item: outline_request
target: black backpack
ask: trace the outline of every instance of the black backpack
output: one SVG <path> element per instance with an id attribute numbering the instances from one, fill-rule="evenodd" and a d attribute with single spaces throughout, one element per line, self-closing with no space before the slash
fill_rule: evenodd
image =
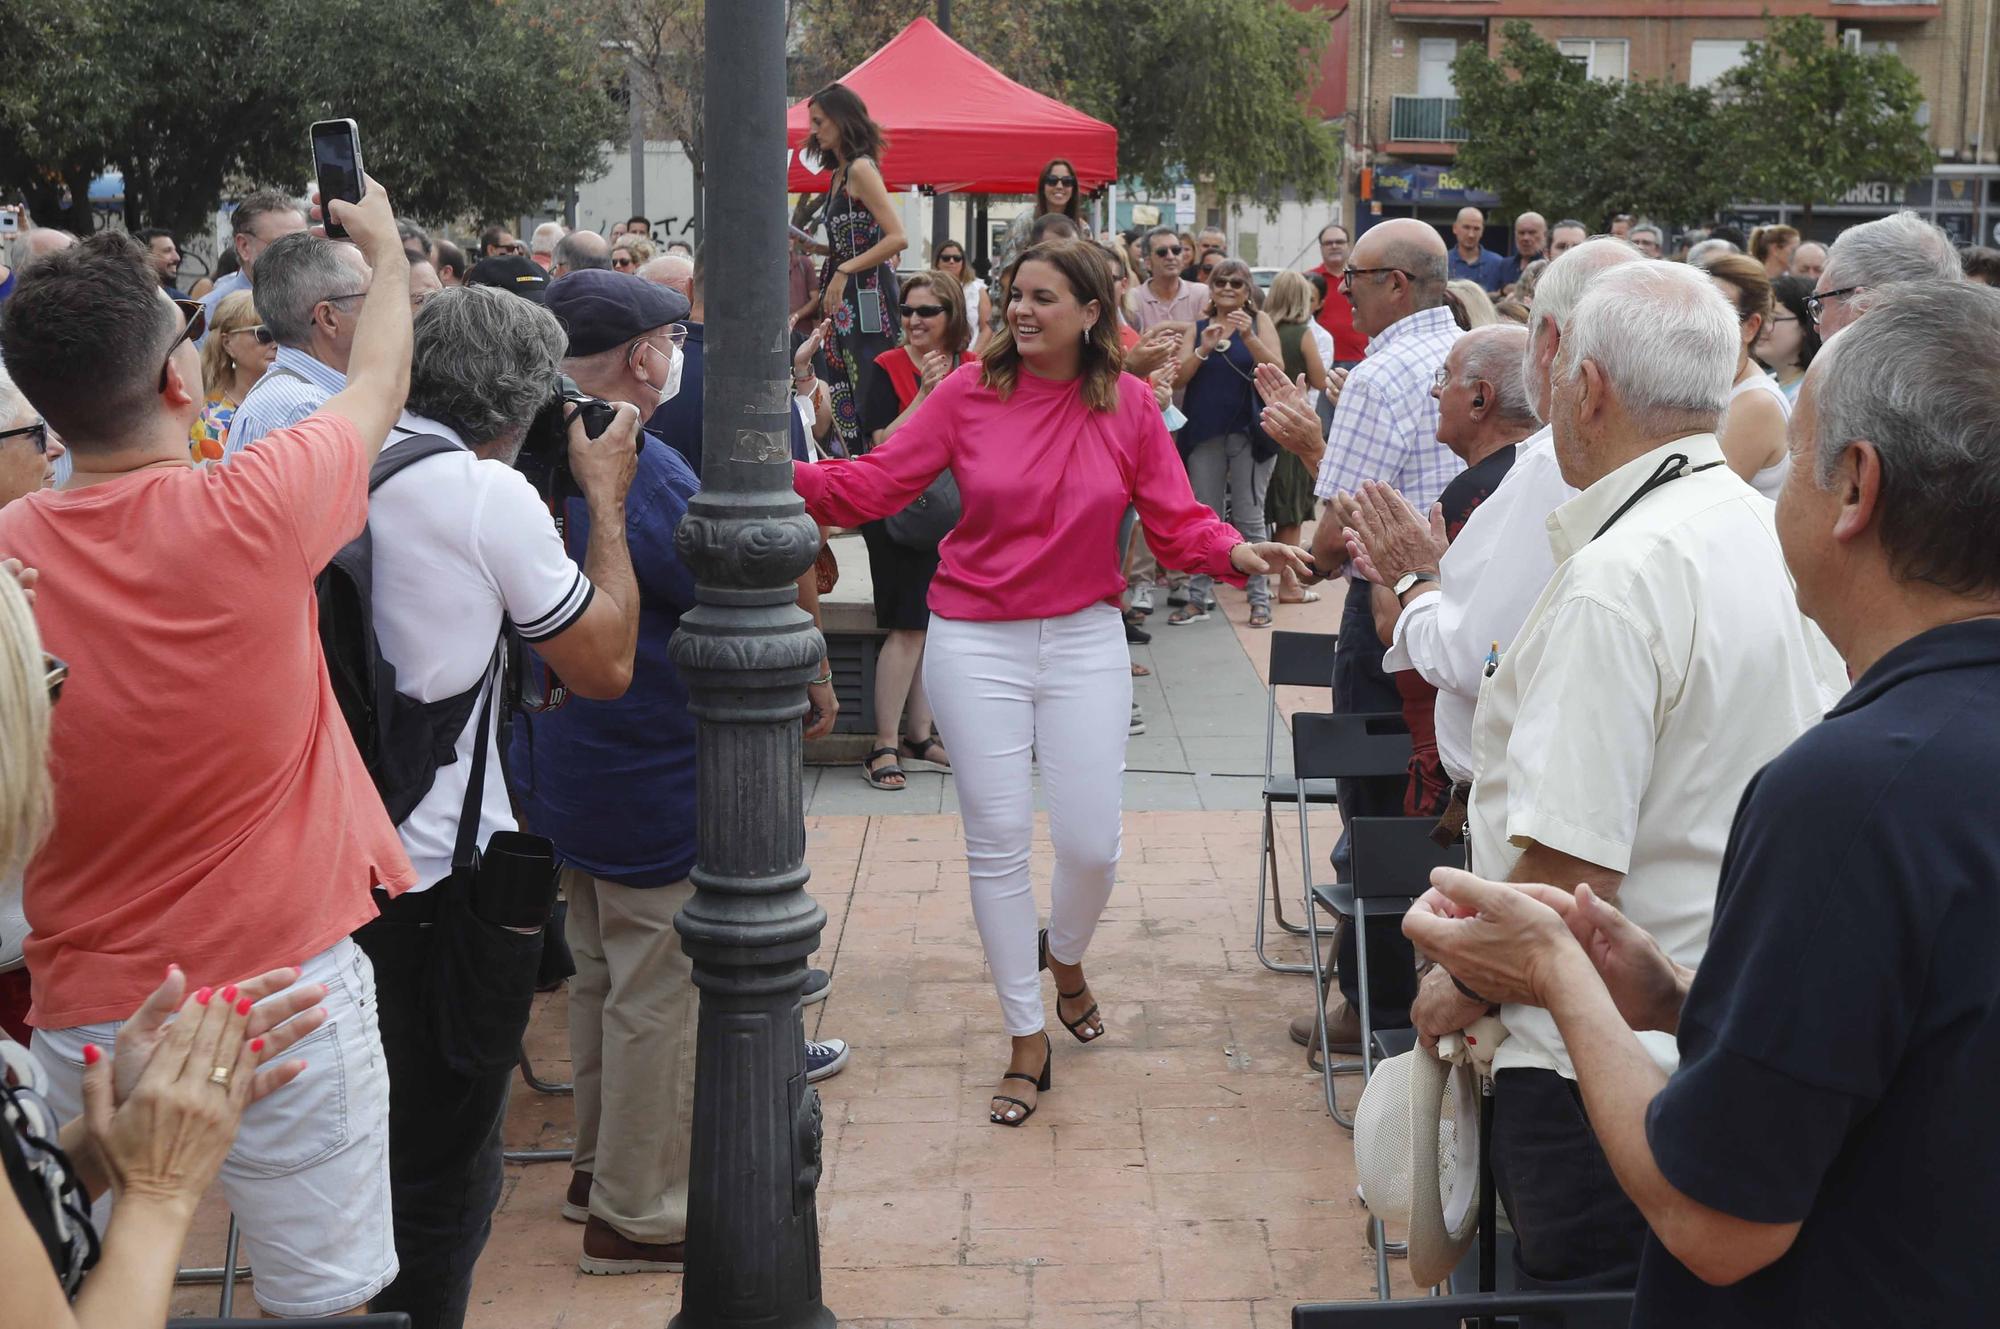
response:
<path id="1" fill-rule="evenodd" d="M 426 704 L 397 691 L 395 668 L 381 654 L 372 618 L 372 539 L 366 527 L 358 537 L 338 551 L 316 581 L 320 637 L 334 692 L 349 730 L 393 824 L 400 826 L 430 790 L 439 769 L 456 761 L 456 745 L 486 679 L 484 674 L 468 691 Z M 370 471 L 369 494 L 403 470 L 435 455 L 462 450 L 459 444 L 434 434 L 408 438 L 377 457 Z"/>

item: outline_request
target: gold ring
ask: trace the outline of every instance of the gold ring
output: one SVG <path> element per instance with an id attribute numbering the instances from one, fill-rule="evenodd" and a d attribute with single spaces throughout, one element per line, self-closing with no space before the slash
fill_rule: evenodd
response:
<path id="1" fill-rule="evenodd" d="M 231 1069 L 225 1066 L 218 1065 L 213 1068 L 208 1078 L 210 1083 L 226 1090 L 231 1077 Z"/>

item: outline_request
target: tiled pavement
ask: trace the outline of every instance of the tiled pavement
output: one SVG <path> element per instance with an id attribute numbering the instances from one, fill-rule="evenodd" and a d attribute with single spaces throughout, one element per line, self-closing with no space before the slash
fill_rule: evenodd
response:
<path id="1" fill-rule="evenodd" d="M 943 814 L 809 816 L 810 887 L 830 917 L 817 962 L 835 975 L 830 999 L 806 1013 L 807 1031 L 848 1039 L 857 1049 L 847 1071 L 819 1086 L 826 1106 L 826 1166 L 820 1194 L 825 1301 L 847 1326 L 925 1325 L 1276 1329 L 1300 1300 L 1369 1295 L 1373 1286 L 1347 1135 L 1331 1123 L 1284 1022 L 1303 1007 L 1304 981 L 1264 972 L 1250 951 L 1257 830 L 1255 811 L 1201 811 L 1195 776 L 1166 808 L 1127 810 L 1120 883 L 1087 962 L 1109 1031 L 1097 1046 L 1079 1047 L 1056 1026 L 1054 1086 L 1031 1121 L 1012 1131 L 989 1124 L 986 1104 L 1007 1050 L 971 918 L 957 818 Z M 566 1166 L 511 1166 L 467 1323 L 478 1329 L 660 1329 L 678 1306 L 678 1277 L 587 1278 L 575 1270 L 581 1230 L 558 1217 Z M 1198 754 L 1204 733 L 1222 685 L 1248 692 L 1257 709 L 1251 760 L 1262 761 L 1262 700 L 1253 657 L 1214 650 L 1264 638 L 1214 621 L 1158 633 L 1150 657 L 1171 728 L 1158 740 Z M 560 1146 L 572 1130 L 571 1101 L 517 1090 L 506 1129 L 510 1147 Z M 560 993 L 538 1008 L 528 1047 L 543 1078 L 568 1077 Z M 187 1258 L 218 1263 L 221 1215 L 211 1204 Z M 1329 604 L 1282 611 L 1280 625 L 1330 629 Z M 1187 660 L 1211 651 L 1227 672 L 1207 692 Z M 175 1311 L 213 1313 L 214 1291 L 183 1289 Z M 1044 906 L 1050 849 L 1044 833 L 1033 854 Z M 1296 881 L 1296 836 L 1280 836 L 1283 870 Z M 1242 769 L 1240 752 L 1225 752 L 1214 768 Z"/>

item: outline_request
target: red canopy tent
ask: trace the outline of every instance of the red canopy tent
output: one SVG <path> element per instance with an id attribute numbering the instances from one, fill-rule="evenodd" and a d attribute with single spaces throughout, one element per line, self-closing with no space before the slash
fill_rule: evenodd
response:
<path id="1" fill-rule="evenodd" d="M 928 19 L 920 17 L 840 80 L 863 100 L 890 142 L 880 166 L 891 191 L 920 185 L 958 193 L 1034 194 L 1042 166 L 1053 157 L 1070 160 L 1085 191 L 1116 179 L 1117 129 L 1005 77 L 953 40 Z M 797 151 L 808 135 L 808 106 L 804 100 L 791 107 L 786 126 L 791 153 L 788 188 L 794 192 L 825 192 L 832 177 L 807 165 Z"/>

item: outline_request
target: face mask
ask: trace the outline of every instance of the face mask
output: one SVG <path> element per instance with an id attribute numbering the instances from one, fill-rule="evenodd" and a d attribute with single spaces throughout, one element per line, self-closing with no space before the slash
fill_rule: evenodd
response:
<path id="1" fill-rule="evenodd" d="M 681 388 L 683 370 L 685 358 L 684 353 L 678 351 L 671 356 L 671 365 L 665 386 L 661 391 L 661 403 L 671 400 L 678 395 Z"/>
<path id="2" fill-rule="evenodd" d="M 1187 418 L 1181 410 L 1170 402 L 1163 412 L 1163 420 L 1167 429 L 1171 432 L 1178 431 L 1187 424 Z"/>

